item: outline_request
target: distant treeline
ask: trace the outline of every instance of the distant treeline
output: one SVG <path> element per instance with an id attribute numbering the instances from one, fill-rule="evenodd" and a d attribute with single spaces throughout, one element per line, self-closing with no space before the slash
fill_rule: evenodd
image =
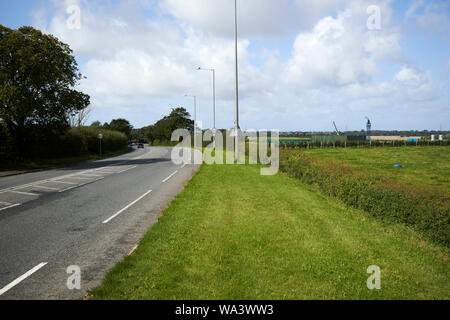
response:
<path id="1" fill-rule="evenodd" d="M 414 136 L 429 137 L 432 135 L 438 136 L 439 135 L 443 135 L 446 139 L 450 139 L 450 131 L 423 130 L 422 131 L 412 130 L 372 130 L 371 133 L 372 136 Z M 280 137 L 311 137 L 312 135 L 329 134 L 334 134 L 334 131 L 289 131 L 285 132 L 280 132 Z M 341 132 L 342 134 L 353 135 L 366 135 L 365 129 L 360 131 L 349 131 Z"/>

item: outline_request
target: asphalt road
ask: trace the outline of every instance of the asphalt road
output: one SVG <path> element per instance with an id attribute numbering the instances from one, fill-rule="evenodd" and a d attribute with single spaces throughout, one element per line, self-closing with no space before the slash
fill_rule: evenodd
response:
<path id="1" fill-rule="evenodd" d="M 175 165 L 170 159 L 171 148 L 150 148 L 146 147 L 121 156 L 100 161 L 81 164 L 67 168 L 0 178 L 0 299 L 83 299 L 88 290 L 100 284 L 107 271 L 132 250 L 149 227 L 156 222 L 161 212 L 174 196 L 182 190 L 184 182 L 190 178 L 197 167 L 193 165 Z M 72 274 L 67 273 L 68 266 L 79 266 L 81 271 L 81 289 L 69 289 L 66 282 Z"/>

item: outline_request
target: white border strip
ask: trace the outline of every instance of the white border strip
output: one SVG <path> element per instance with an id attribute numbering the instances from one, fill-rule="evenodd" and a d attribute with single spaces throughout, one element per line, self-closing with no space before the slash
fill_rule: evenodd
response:
<path id="1" fill-rule="evenodd" d="M 12 205 L 2 208 L 0 208 L 0 212 L 1 211 L 11 208 L 22 205 L 20 204 L 12 204 Z"/>
<path id="2" fill-rule="evenodd" d="M 31 275 L 36 272 L 47 264 L 47 262 L 43 262 L 38 265 L 13 281 L 1 289 L 0 290 L 0 296 L 2 295 L 21 282 Z"/>
<path id="3" fill-rule="evenodd" d="M 161 182 L 164 183 L 168 181 L 170 179 L 176 174 L 179 172 L 177 171 L 176 171 L 173 173 L 168 177 Z"/>
<path id="4" fill-rule="evenodd" d="M 150 190 L 131 203 L 124 208 L 119 211 L 109 218 L 107 220 L 103 221 L 103 224 L 105 224 L 109 222 L 116 217 L 141 200 L 153 191 L 151 190 Z"/>

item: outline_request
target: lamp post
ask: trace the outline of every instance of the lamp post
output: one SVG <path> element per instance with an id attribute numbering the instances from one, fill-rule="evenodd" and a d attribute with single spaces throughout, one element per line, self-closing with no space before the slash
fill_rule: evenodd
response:
<path id="1" fill-rule="evenodd" d="M 196 126 L 197 124 L 196 117 L 197 119 L 196 114 L 197 116 L 196 107 L 196 97 L 195 95 L 191 95 L 185 94 L 185 97 L 192 97 L 194 100 L 194 137 L 196 134 Z"/>
<path id="2" fill-rule="evenodd" d="M 216 101 L 215 95 L 216 97 L 215 90 L 215 69 L 205 68 L 198 67 L 198 69 L 196 70 L 210 71 L 212 72 L 213 78 L 213 129 L 216 129 L 216 109 L 215 105 L 216 103 L 215 99 Z"/>
<path id="3" fill-rule="evenodd" d="M 238 133 L 239 129 L 239 96 L 238 75 L 238 54 L 237 39 L 238 35 L 237 20 L 237 0 L 235 0 L 235 159 L 238 163 L 239 159 L 239 137 Z"/>

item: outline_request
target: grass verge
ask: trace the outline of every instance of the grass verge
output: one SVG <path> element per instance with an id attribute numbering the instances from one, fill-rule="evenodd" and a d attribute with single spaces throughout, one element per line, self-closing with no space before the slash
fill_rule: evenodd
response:
<path id="1" fill-rule="evenodd" d="M 300 182 L 282 174 L 274 176 L 259 176 L 259 166 L 209 166 L 203 165 L 184 190 L 175 198 L 159 220 L 146 234 L 133 254 L 127 257 L 109 272 L 102 285 L 89 293 L 91 299 L 446 299 L 450 298 L 450 270 L 447 250 L 425 240 L 417 233 L 402 225 L 384 225 L 361 211 L 347 208 L 332 199 L 324 197 Z M 381 290 L 368 290 L 366 284 L 368 276 L 366 269 L 371 265 L 377 265 L 382 269 Z"/>

